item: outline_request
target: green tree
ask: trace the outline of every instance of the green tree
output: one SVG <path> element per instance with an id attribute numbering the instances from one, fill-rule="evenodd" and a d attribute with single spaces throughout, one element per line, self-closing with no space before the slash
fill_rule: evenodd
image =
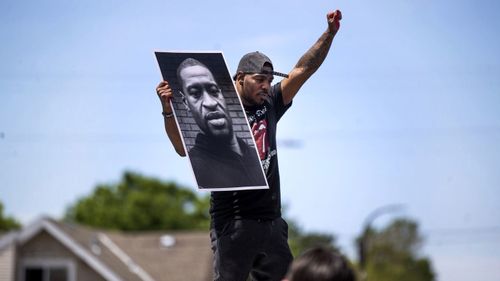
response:
<path id="1" fill-rule="evenodd" d="M 71 221 L 82 224 L 107 229 L 128 230 L 195 229 L 208 229 L 210 217 L 208 212 L 210 203 L 209 195 L 199 196 L 190 189 L 183 187 L 171 182 L 163 182 L 157 179 L 130 172 L 125 172 L 120 182 L 112 184 L 99 184 L 90 195 L 80 199 L 66 210 L 65 219 Z M 324 245 L 335 248 L 335 237 L 330 234 L 315 232 L 304 232 L 294 220 L 287 219 L 289 226 L 289 241 L 292 253 L 296 256 L 305 250 L 318 245 Z"/>
<path id="2" fill-rule="evenodd" d="M 330 247 L 333 249 L 338 249 L 335 243 L 335 236 L 331 234 L 315 232 L 305 232 L 295 221 L 291 219 L 286 219 L 289 226 L 289 238 L 288 242 L 293 255 L 297 256 L 306 250 L 315 246 L 325 246 Z"/>
<path id="3" fill-rule="evenodd" d="M 397 281 L 401 280 L 410 281 L 430 281 L 435 280 L 435 275 L 433 271 L 431 262 L 428 258 L 420 257 L 418 252 L 423 240 L 418 231 L 418 223 L 407 219 L 397 219 L 385 228 L 378 231 L 372 228 L 366 229 L 364 234 L 358 238 L 358 243 L 363 240 L 365 249 L 365 264 L 366 280 L 373 281 Z"/>
<path id="4" fill-rule="evenodd" d="M 125 172 L 120 182 L 115 184 L 98 185 L 91 195 L 80 199 L 68 209 L 64 219 L 91 226 L 108 229 L 129 230 L 155 230 L 208 229 L 209 221 L 208 211 L 209 201 L 209 196 L 198 196 L 194 191 L 171 182 L 163 182 L 157 179 L 130 172 Z"/>
<path id="5" fill-rule="evenodd" d="M 2 203 L 0 201 L 0 231 L 6 231 L 18 229 L 21 227 L 21 224 L 16 220 L 14 218 L 5 216 L 3 212 L 4 211 L 4 207 Z"/>

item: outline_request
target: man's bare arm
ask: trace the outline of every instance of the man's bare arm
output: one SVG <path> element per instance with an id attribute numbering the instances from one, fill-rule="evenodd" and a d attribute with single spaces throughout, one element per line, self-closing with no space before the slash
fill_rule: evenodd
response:
<path id="1" fill-rule="evenodd" d="M 163 81 L 157 86 L 156 91 L 161 102 L 164 116 L 164 124 L 165 130 L 176 152 L 181 156 L 186 156 L 186 155 L 178 127 L 173 116 L 173 110 L 170 104 L 170 101 L 173 97 L 172 91 L 167 81 Z"/>
<path id="2" fill-rule="evenodd" d="M 327 14 L 328 29 L 324 32 L 311 48 L 301 57 L 293 69 L 288 73 L 289 77 L 284 79 L 281 83 L 281 87 L 283 95 L 283 101 L 285 105 L 290 103 L 302 86 L 322 64 L 328 53 L 334 38 L 340 27 L 340 21 L 342 17 L 340 10 L 336 10 Z"/>

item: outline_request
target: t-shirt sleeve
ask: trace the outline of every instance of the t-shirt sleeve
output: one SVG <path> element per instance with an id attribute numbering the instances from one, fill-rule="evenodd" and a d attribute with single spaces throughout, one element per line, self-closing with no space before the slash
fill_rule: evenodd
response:
<path id="1" fill-rule="evenodd" d="M 274 106 L 276 113 L 277 119 L 278 121 L 291 106 L 293 102 L 292 100 L 288 105 L 284 105 L 283 100 L 281 88 L 281 82 L 276 83 L 278 84 L 273 85 L 271 90 L 272 94 L 271 94 L 273 101 Z"/>

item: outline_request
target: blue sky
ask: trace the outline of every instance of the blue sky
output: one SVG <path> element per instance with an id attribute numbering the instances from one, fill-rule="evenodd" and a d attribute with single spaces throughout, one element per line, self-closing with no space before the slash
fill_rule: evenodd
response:
<path id="1" fill-rule="evenodd" d="M 91 192 L 96 184 L 116 182 L 126 169 L 193 187 L 194 183 L 187 159 L 177 157 L 164 134 L 160 105 L 154 90 L 161 76 L 153 54 L 153 50 L 222 50 L 232 73 L 243 53 L 260 50 L 272 58 L 277 71 L 287 72 L 326 28 L 326 12 L 337 8 L 343 11 L 342 26 L 323 65 L 301 90 L 279 125 L 279 153 L 283 199 L 289 217 L 296 219 L 306 230 L 335 233 L 344 251 L 353 255 L 353 239 L 361 230 L 364 219 L 376 208 L 389 204 L 404 204 L 403 212 L 382 215 L 374 223 L 380 227 L 396 216 L 406 216 L 417 220 L 427 241 L 421 253 L 432 258 L 440 281 L 497 280 L 500 276 L 500 74 L 500 20 L 496 14 L 500 7 L 497 1 L 414 1 L 408 0 L 362 1 L 262 1 L 236 3 L 231 1 L 99 1 L 0 1 L 0 199 L 5 205 L 7 214 L 27 222 L 42 214 L 60 217 L 68 205 Z M 287 141 L 301 144 L 287 147 Z"/>

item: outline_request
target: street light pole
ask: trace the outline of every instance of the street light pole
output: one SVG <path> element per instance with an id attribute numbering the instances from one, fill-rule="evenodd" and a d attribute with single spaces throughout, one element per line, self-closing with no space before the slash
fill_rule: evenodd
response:
<path id="1" fill-rule="evenodd" d="M 384 214 L 389 213 L 400 211 L 404 209 L 404 205 L 400 204 L 389 204 L 391 205 L 386 205 L 379 207 L 370 213 L 365 219 L 362 234 L 360 238 L 357 242 L 359 259 L 359 263 L 361 274 L 361 281 L 366 281 L 367 279 L 366 267 L 368 258 L 367 254 L 368 252 L 368 240 L 369 234 L 371 230 L 371 226 L 374 220 L 378 217 Z"/>

